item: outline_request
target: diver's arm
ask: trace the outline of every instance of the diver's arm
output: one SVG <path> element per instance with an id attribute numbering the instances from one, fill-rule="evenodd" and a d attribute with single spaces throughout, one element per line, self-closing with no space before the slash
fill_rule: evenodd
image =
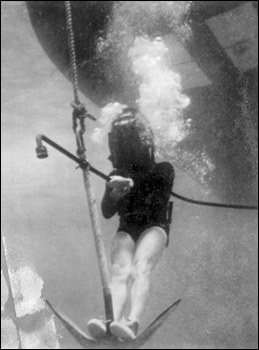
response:
<path id="1" fill-rule="evenodd" d="M 108 182 L 108 186 L 113 189 L 110 195 L 114 200 L 119 199 L 125 197 L 131 190 L 134 186 L 134 182 L 131 178 L 127 178 L 122 176 L 115 175 L 110 177 L 110 181 Z"/>
<path id="2" fill-rule="evenodd" d="M 111 196 L 112 189 L 106 183 L 106 188 L 104 196 L 102 200 L 101 207 L 104 218 L 108 219 L 112 217 L 117 213 L 118 205 L 118 200 L 113 199 Z"/>
<path id="3" fill-rule="evenodd" d="M 131 178 L 127 178 L 122 176 L 116 175 L 113 172 L 110 176 L 110 180 L 106 185 L 106 189 L 105 194 L 102 201 L 102 212 L 104 217 L 108 219 L 115 215 L 117 211 L 119 204 L 120 200 L 124 197 L 130 192 L 132 187 L 134 186 L 134 182 Z"/>

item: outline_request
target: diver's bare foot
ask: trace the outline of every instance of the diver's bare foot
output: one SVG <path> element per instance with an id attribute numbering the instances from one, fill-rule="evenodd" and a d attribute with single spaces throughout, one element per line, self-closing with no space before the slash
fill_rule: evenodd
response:
<path id="1" fill-rule="evenodd" d="M 88 330 L 91 336 L 92 337 L 97 340 L 101 340 L 102 339 L 106 336 L 107 332 L 107 326 L 105 321 L 98 319 L 93 319 L 88 322 Z"/>
<path id="2" fill-rule="evenodd" d="M 110 327 L 110 331 L 113 335 L 119 339 L 126 341 L 135 340 L 137 337 L 137 335 L 139 324 L 137 321 L 125 320 L 127 321 L 120 321 L 122 322 L 115 321 L 111 323 Z"/>

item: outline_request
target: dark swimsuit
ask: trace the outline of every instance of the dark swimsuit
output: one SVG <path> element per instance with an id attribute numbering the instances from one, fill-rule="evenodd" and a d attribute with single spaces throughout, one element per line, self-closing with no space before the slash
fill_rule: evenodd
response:
<path id="1" fill-rule="evenodd" d="M 122 231 L 128 233 L 136 243 L 142 233 L 148 228 L 156 226 L 162 228 L 166 233 L 169 239 L 170 223 L 170 219 L 171 215 L 168 215 L 168 206 L 175 175 L 173 166 L 169 163 L 165 162 L 163 163 L 155 164 L 148 169 L 140 170 L 129 173 L 126 173 L 120 170 L 114 170 L 109 176 L 117 175 L 132 178 L 134 182 L 134 186 L 129 194 L 116 202 L 110 196 L 112 189 L 107 186 L 102 202 L 102 212 L 105 218 L 110 218 L 118 213 L 120 220 L 118 231 Z"/>

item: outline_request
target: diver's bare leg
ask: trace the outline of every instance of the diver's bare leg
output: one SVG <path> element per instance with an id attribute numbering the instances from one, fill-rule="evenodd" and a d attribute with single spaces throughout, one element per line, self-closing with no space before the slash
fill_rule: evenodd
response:
<path id="1" fill-rule="evenodd" d="M 133 261 L 132 270 L 131 274 L 133 282 L 131 290 L 131 311 L 129 317 L 131 321 L 139 321 L 144 311 L 148 301 L 150 290 L 150 276 L 152 271 L 157 264 L 160 259 L 165 248 L 167 243 L 167 236 L 164 230 L 158 227 L 153 227 L 143 232 L 137 243 L 134 257 Z"/>
<path id="2" fill-rule="evenodd" d="M 117 321 L 121 320 L 123 312 L 125 308 L 127 300 L 128 294 L 128 285 L 133 259 L 135 248 L 135 243 L 130 236 L 126 233 L 122 232 L 118 232 L 114 238 L 112 245 L 111 257 L 112 267 L 111 285 L 113 300 L 114 316 L 114 320 Z"/>

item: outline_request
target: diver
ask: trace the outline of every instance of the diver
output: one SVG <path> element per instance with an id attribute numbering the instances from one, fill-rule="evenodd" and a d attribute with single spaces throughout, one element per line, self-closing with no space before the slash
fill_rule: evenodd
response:
<path id="1" fill-rule="evenodd" d="M 170 199 L 175 174 L 173 166 L 166 162 L 155 164 L 154 151 L 154 135 L 146 120 L 137 110 L 128 107 L 113 121 L 111 131 L 109 135 L 109 145 L 111 153 L 110 159 L 114 169 L 110 175 L 110 181 L 106 183 L 106 188 L 102 203 L 102 214 L 107 220 L 117 213 L 120 219 L 119 226 L 111 248 L 111 285 L 114 313 L 114 321 L 110 323 L 99 319 L 90 320 L 88 324 L 88 330 L 95 339 L 100 339 L 104 337 L 109 329 L 114 336 L 123 341 L 134 340 L 137 336 L 140 320 L 148 301 L 150 290 L 150 281 L 151 273 L 159 261 L 168 244 L 172 210 Z M 130 309 L 129 316 L 125 319 L 123 315 L 128 301 L 130 302 Z"/>

